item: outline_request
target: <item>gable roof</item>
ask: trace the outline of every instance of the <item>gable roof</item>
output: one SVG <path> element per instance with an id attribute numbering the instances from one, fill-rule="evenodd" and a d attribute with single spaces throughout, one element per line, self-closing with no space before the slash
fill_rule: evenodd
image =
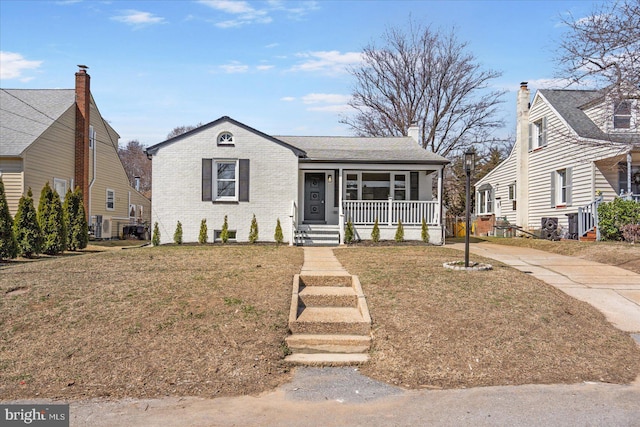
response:
<path id="1" fill-rule="evenodd" d="M 420 147 L 417 142 L 410 137 L 342 137 L 320 136 L 275 136 L 280 140 L 284 141 L 305 151 L 307 155 L 302 162 L 320 162 L 361 163 L 368 162 L 406 164 L 443 164 L 450 163 L 447 159 Z"/>
<path id="2" fill-rule="evenodd" d="M 248 131 L 261 136 L 279 145 L 283 146 L 292 150 L 296 156 L 301 157 L 307 155 L 303 151 L 287 143 L 248 126 L 227 116 L 223 116 L 223 117 L 172 138 L 169 139 L 162 142 L 146 148 L 145 153 L 152 155 L 156 154 L 159 149 L 165 146 L 176 142 L 198 132 L 211 127 L 216 126 L 224 122 L 228 122 L 234 125 L 242 128 Z"/>
<path id="3" fill-rule="evenodd" d="M 75 91 L 71 89 L 0 89 L 0 134 L 1 143 L 0 148 L 0 156 L 18 157 L 47 129 L 66 111 L 75 104 Z"/>
<path id="4" fill-rule="evenodd" d="M 588 117 L 584 111 L 585 107 L 603 98 L 603 92 L 595 90 L 561 90 L 543 89 L 538 92 L 555 110 L 579 136 L 583 138 L 622 143 L 638 143 L 639 133 L 605 133 Z"/>

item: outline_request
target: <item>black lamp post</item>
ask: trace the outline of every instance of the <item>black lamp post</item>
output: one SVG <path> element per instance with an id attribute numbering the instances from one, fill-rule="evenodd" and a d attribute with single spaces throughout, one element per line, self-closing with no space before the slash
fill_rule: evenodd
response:
<path id="1" fill-rule="evenodd" d="M 472 149 L 468 149 L 464 155 L 464 169 L 466 176 L 466 203 L 465 207 L 466 211 L 466 218 L 465 241 L 465 268 L 469 268 L 469 245 L 470 223 L 470 201 L 471 197 L 470 190 L 470 179 L 471 175 L 474 170 L 475 166 L 475 153 Z"/>

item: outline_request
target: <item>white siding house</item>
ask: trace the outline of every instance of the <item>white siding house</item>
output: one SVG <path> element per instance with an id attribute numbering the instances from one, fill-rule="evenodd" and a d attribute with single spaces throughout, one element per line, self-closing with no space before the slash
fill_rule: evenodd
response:
<path id="1" fill-rule="evenodd" d="M 416 127 L 409 129 L 413 136 L 390 138 L 270 136 L 226 116 L 184 134 L 147 148 L 147 155 L 153 159 L 153 221 L 158 223 L 162 243 L 171 243 L 179 220 L 182 226 L 184 242 L 198 241 L 201 220 L 206 219 L 209 231 L 208 241 L 217 241 L 226 215 L 233 240 L 240 242 L 248 240 L 251 222 L 254 214 L 259 226 L 259 241 L 273 241 L 276 224 L 280 220 L 285 242 L 292 244 L 337 244 L 344 241 L 346 223 L 351 221 L 359 238 L 368 240 L 375 220 L 379 223 L 382 239 L 393 239 L 399 220 L 404 224 L 406 240 L 420 240 L 422 219 L 428 224 L 432 243 L 442 243 L 442 171 L 448 160 L 418 147 Z M 435 178 L 437 191 L 433 191 Z"/>
<path id="2" fill-rule="evenodd" d="M 477 214 L 506 220 L 529 231 L 541 229 L 548 220 L 559 223 L 559 236 L 577 238 L 578 231 L 569 228 L 569 221 L 574 222 L 586 212 L 593 207 L 596 200 L 610 201 L 619 194 L 640 200 L 640 140 L 637 98 L 622 101 L 629 107 L 627 116 L 614 114 L 614 104 L 603 92 L 587 90 L 539 90 L 531 101 L 527 84 L 523 83 L 518 95 L 517 109 L 518 119 L 517 139 L 510 156 L 476 184 Z M 484 205 L 478 201 L 486 200 L 487 195 L 493 195 L 492 201 Z M 582 229 L 579 234 L 589 230 Z"/>

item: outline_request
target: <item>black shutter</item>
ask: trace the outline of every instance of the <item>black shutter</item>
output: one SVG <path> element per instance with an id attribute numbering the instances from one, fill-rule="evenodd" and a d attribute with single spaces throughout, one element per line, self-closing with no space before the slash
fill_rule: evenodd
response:
<path id="1" fill-rule="evenodd" d="M 240 202 L 249 202 L 250 177 L 250 159 L 239 159 L 239 192 L 238 197 Z"/>
<path id="2" fill-rule="evenodd" d="M 212 201 L 212 167 L 213 163 L 212 159 L 202 159 L 202 201 Z"/>

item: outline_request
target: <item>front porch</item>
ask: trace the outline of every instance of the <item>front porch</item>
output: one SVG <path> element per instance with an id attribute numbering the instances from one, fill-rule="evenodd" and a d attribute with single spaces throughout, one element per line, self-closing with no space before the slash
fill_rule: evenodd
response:
<path id="1" fill-rule="evenodd" d="M 405 240 L 422 240 L 422 221 L 426 222 L 431 243 L 441 244 L 443 240 L 443 229 L 441 220 L 442 204 L 442 183 L 443 165 L 431 166 L 426 171 L 424 165 L 404 165 L 405 170 L 386 170 L 380 165 L 360 165 L 359 169 L 344 168 L 328 169 L 300 169 L 298 201 L 292 202 L 291 219 L 291 231 L 294 238 L 292 244 L 344 244 L 345 229 L 348 222 L 352 223 L 357 240 L 370 240 L 374 224 L 377 220 L 381 240 L 393 240 L 399 223 L 403 224 Z"/>

